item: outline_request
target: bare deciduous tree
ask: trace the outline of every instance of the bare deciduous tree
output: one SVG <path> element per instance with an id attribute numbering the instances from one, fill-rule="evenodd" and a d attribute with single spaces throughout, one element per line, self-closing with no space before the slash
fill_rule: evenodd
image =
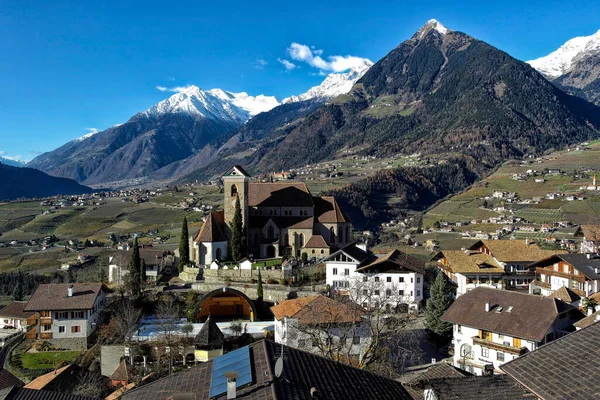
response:
<path id="1" fill-rule="evenodd" d="M 173 296 L 171 295 L 165 295 L 158 304 L 155 315 L 157 327 L 159 328 L 161 345 L 164 349 L 169 361 L 169 375 L 172 371 L 173 359 L 173 354 L 177 345 L 181 342 L 180 328 L 178 324 L 180 310 Z"/>

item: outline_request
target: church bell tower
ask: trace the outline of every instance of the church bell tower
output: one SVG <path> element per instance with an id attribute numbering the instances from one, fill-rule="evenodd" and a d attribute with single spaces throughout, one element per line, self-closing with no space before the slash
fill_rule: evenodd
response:
<path id="1" fill-rule="evenodd" d="M 233 220 L 235 212 L 235 206 L 237 201 L 241 201 L 240 205 L 242 213 L 242 217 L 244 228 L 248 220 L 248 185 L 250 176 L 242 167 L 235 165 L 223 176 L 224 186 L 224 216 L 226 233 L 229 240 L 231 240 L 231 223 Z"/>

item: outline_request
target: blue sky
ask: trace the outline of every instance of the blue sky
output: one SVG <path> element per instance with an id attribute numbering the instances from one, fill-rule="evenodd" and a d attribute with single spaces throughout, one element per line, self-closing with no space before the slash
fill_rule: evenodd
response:
<path id="1" fill-rule="evenodd" d="M 259 2 L 239 1 L 218 2 L 198 1 L 126 1 L 78 2 L 2 0 L 0 6 L 0 155 L 29 159 L 38 153 L 51 150 L 88 132 L 87 128 L 103 129 L 121 122 L 167 97 L 170 93 L 158 91 L 155 86 L 173 87 L 194 84 L 206 89 L 218 87 L 224 90 L 273 95 L 279 98 L 301 93 L 322 81 L 317 69 L 304 62 L 291 60 L 287 50 L 294 41 L 323 51 L 322 58 L 337 55 L 363 57 L 375 62 L 412 34 L 429 19 L 436 18 L 450 29 L 462 31 L 487 42 L 524 61 L 548 54 L 574 36 L 590 35 L 600 29 L 600 4 L 594 1 L 509 1 L 495 2 L 468 0 L 458 1 L 306 1 L 302 2 L 268 1 Z M 278 59 L 293 61 L 298 67 L 288 71 Z"/>

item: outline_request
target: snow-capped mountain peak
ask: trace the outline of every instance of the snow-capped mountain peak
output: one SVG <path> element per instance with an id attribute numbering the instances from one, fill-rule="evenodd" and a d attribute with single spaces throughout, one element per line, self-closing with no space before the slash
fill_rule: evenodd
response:
<path id="1" fill-rule="evenodd" d="M 589 36 L 576 37 L 568 41 L 555 51 L 546 56 L 533 60 L 527 61 L 532 67 L 548 77 L 555 78 L 567 73 L 576 62 L 587 55 L 600 51 L 600 30 L 594 34 Z"/>
<path id="2" fill-rule="evenodd" d="M 285 98 L 282 103 L 289 103 L 314 99 L 323 101 L 330 99 L 339 95 L 348 93 L 352 87 L 368 70 L 373 64 L 370 60 L 365 59 L 363 64 L 353 67 L 348 72 L 342 73 L 330 73 L 320 85 L 312 87 L 306 92 L 302 94 Z"/>
<path id="3" fill-rule="evenodd" d="M 443 36 L 450 30 L 435 19 L 430 19 L 426 24 L 417 31 L 413 37 L 421 39 L 427 35 L 432 30 L 436 31 Z"/>
<path id="4" fill-rule="evenodd" d="M 244 92 L 238 93 L 233 93 L 219 89 L 203 90 L 195 85 L 191 85 L 180 92 L 173 95 L 167 99 L 160 102 L 143 113 L 148 116 L 156 116 L 168 113 L 184 113 L 190 115 L 200 116 L 211 119 L 215 119 L 230 120 L 238 124 L 243 123 L 256 114 L 270 110 L 280 104 L 275 97 L 260 95 L 253 97 Z"/>

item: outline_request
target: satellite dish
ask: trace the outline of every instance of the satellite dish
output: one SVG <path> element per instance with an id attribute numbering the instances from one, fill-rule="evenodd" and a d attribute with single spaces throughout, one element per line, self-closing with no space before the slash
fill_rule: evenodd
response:
<path id="1" fill-rule="evenodd" d="M 279 358 L 276 360 L 274 372 L 276 377 L 278 378 L 281 377 L 281 376 L 283 372 L 283 359 L 281 358 Z"/>

